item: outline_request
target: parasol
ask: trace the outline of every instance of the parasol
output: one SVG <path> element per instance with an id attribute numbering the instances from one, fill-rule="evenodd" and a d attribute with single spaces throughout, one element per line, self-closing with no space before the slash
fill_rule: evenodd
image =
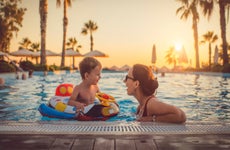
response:
<path id="1" fill-rule="evenodd" d="M 73 68 L 75 68 L 74 63 L 75 65 L 75 61 L 74 57 L 79 57 L 84 56 L 78 52 L 73 50 L 74 49 L 67 49 L 65 52 L 65 56 L 70 57 L 74 58 L 73 59 L 73 66 L 72 64 Z"/>
<path id="2" fill-rule="evenodd" d="M 56 53 L 49 50 L 46 50 L 46 56 L 60 56 L 60 55 Z M 40 57 L 41 51 L 37 51 L 36 53 L 35 51 L 33 56 L 36 57 Z"/>
<path id="3" fill-rule="evenodd" d="M 97 50 L 92 50 L 94 51 L 91 51 L 85 54 L 84 56 L 87 57 L 110 57 L 108 55 L 102 52 Z"/>
<path id="4" fill-rule="evenodd" d="M 214 64 L 218 64 L 218 60 L 219 56 L 218 49 L 217 45 L 215 46 L 214 57 Z"/>
<path id="5" fill-rule="evenodd" d="M 18 50 L 14 52 L 11 52 L 10 55 L 18 57 L 26 57 L 26 61 L 28 57 L 33 57 L 34 53 L 35 52 L 29 51 L 31 50 L 21 48 L 21 49 Z"/>
<path id="6" fill-rule="evenodd" d="M 14 52 L 13 52 L 9 54 L 13 56 L 24 57 L 32 57 L 34 54 L 35 53 L 27 49 L 20 49 Z"/>
<path id="7" fill-rule="evenodd" d="M 156 58 L 157 60 L 156 55 L 156 47 L 154 43 L 152 50 L 152 63 L 155 64 L 156 62 Z"/>

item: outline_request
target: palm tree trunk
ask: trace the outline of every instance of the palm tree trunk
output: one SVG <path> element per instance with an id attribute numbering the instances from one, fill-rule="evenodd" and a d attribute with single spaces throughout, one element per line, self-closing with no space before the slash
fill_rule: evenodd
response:
<path id="1" fill-rule="evenodd" d="M 220 18 L 221 34 L 222 41 L 223 57 L 223 65 L 224 65 L 228 64 L 228 58 L 229 60 L 228 56 L 227 51 L 227 46 L 226 31 L 226 26 L 225 11 L 225 0 L 220 0 L 219 2 Z M 227 1 L 226 2 L 227 4 Z"/>
<path id="2" fill-rule="evenodd" d="M 90 32 L 90 39 L 91 43 L 90 50 L 93 51 L 93 39 L 92 32 Z"/>
<path id="3" fill-rule="evenodd" d="M 196 69 L 199 69 L 200 68 L 199 55 L 198 39 L 198 34 L 197 21 L 196 17 L 193 17 L 193 27 L 194 41 L 195 53 L 196 65 Z"/>
<path id="4" fill-rule="evenodd" d="M 48 5 L 48 1 L 46 0 L 40 0 L 39 6 L 40 20 L 41 37 L 41 51 L 40 58 L 41 56 L 40 63 L 42 65 L 46 65 L 46 50 L 45 52 L 46 48 L 46 27 L 47 21 Z"/>
<path id="5" fill-rule="evenodd" d="M 65 65 L 65 51 L 66 47 L 65 49 L 66 42 L 66 38 L 67 28 L 68 23 L 67 12 L 67 0 L 64 0 L 64 11 L 63 26 L 63 39 L 62 52 L 61 67 L 64 67 Z"/>
<path id="6" fill-rule="evenodd" d="M 74 70 L 75 66 L 75 59 L 73 55 L 73 66 L 72 66 Z"/>
<path id="7" fill-rule="evenodd" d="M 211 70 L 211 43 L 209 43 L 209 70 Z"/>
<path id="8" fill-rule="evenodd" d="M 176 63 L 176 59 L 175 57 L 173 61 L 174 69 L 176 69 L 177 61 Z"/>

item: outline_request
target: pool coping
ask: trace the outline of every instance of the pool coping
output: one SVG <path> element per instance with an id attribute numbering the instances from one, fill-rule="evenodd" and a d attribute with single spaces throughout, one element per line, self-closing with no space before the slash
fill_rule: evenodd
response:
<path id="1" fill-rule="evenodd" d="M 49 134 L 50 135 L 71 135 L 75 134 L 88 135 L 154 135 L 180 134 L 184 135 L 185 134 L 230 134 L 230 122 L 213 122 L 197 121 L 187 122 L 184 124 L 170 124 L 166 123 L 146 122 L 133 122 L 117 121 L 113 122 L 93 121 L 38 121 L 34 122 L 26 121 L 0 121 L 0 134 L 28 134 L 45 135 Z"/>

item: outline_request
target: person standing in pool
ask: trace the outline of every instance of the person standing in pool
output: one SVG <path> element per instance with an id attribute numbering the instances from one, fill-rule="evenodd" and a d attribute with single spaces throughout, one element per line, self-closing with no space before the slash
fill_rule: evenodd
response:
<path id="1" fill-rule="evenodd" d="M 85 106 L 90 105 L 88 104 L 93 104 L 95 100 L 95 96 L 98 91 L 99 93 L 99 88 L 97 84 L 101 77 L 100 75 L 101 75 L 102 66 L 100 62 L 96 59 L 92 57 L 85 57 L 79 64 L 80 74 L 82 79 L 81 83 L 75 86 L 69 101 L 68 104 L 76 107 L 78 111 L 83 111 Z"/>
<path id="2" fill-rule="evenodd" d="M 9 86 L 5 85 L 5 81 L 3 77 L 2 79 L 0 76 L 0 90 L 3 90 L 7 88 L 12 88 Z"/>
<path id="3" fill-rule="evenodd" d="M 4 86 L 5 84 L 5 80 L 4 79 L 0 77 L 0 86 Z"/>
<path id="4" fill-rule="evenodd" d="M 125 79 L 124 82 L 126 84 L 127 90 L 127 94 L 129 95 L 133 95 L 137 100 L 139 104 L 137 108 L 137 112 L 136 116 L 137 121 L 153 121 L 157 122 L 176 123 L 184 123 L 186 120 L 186 116 L 184 112 L 180 109 L 172 105 L 167 104 L 160 101 L 156 98 L 156 90 L 158 87 L 158 82 L 156 78 L 155 78 L 151 69 L 151 68 L 141 64 L 136 64 L 131 68 L 129 69 L 128 74 Z"/>

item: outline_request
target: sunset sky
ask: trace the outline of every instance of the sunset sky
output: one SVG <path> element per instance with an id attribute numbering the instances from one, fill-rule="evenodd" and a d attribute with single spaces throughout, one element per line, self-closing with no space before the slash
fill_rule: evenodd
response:
<path id="1" fill-rule="evenodd" d="M 193 39 L 192 21 L 191 16 L 187 21 L 181 20 L 179 15 L 176 15 L 176 11 L 180 4 L 174 0 L 91 0 L 72 0 L 72 6 L 67 10 L 67 14 L 69 21 L 67 32 L 67 39 L 71 37 L 75 37 L 80 45 L 82 45 L 82 48 L 79 53 L 84 54 L 90 51 L 90 40 L 89 35 L 83 36 L 81 32 L 85 22 L 91 20 L 97 23 L 98 27 L 97 31 L 93 33 L 94 41 L 94 49 L 99 50 L 109 55 L 109 58 L 99 58 L 105 68 L 115 65 L 120 67 L 126 64 L 128 65 L 132 65 L 136 63 L 142 63 L 147 65 L 151 65 L 151 56 L 153 44 L 156 44 L 157 56 L 157 60 L 156 65 L 160 67 L 168 64 L 165 60 L 166 51 L 177 43 L 183 44 L 189 59 L 192 59 L 192 66 L 195 66 Z M 20 6 L 27 8 L 27 9 L 23 22 L 23 26 L 18 33 L 17 37 L 12 40 L 10 52 L 16 51 L 19 47 L 19 43 L 23 38 L 27 37 L 33 42 L 40 42 L 40 27 L 39 4 L 39 0 L 22 0 L 22 5 Z M 46 48 L 60 54 L 62 49 L 63 31 L 63 5 L 59 8 L 56 7 L 56 0 L 48 0 L 48 11 Z M 221 41 L 220 37 L 219 8 L 216 4 L 214 12 L 209 21 L 200 14 L 200 21 L 198 25 L 199 40 L 201 40 L 202 35 L 209 31 L 214 31 L 214 33 L 218 35 L 219 39 L 213 46 L 213 52 L 215 45 L 219 45 Z M 200 46 L 200 62 L 208 62 L 208 44 Z M 49 57 L 48 63 L 53 64 L 55 59 L 55 64 L 60 65 L 60 58 L 53 58 Z M 230 38 L 229 23 L 227 25 L 227 41 Z M 66 66 L 73 62 L 70 58 L 66 58 Z M 83 58 L 76 58 L 76 64 Z"/>

